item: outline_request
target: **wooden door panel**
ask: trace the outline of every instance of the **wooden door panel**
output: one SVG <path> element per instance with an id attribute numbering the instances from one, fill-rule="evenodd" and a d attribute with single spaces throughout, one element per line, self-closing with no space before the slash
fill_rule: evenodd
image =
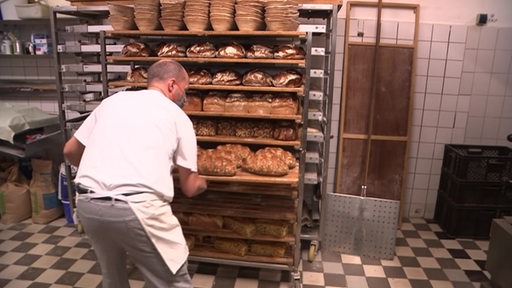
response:
<path id="1" fill-rule="evenodd" d="M 392 141 L 372 140 L 371 145 L 370 158 L 368 170 L 367 196 L 377 198 L 392 200 L 400 200 L 404 174 L 404 166 L 406 154 L 406 142 L 398 141 Z"/>
<path id="2" fill-rule="evenodd" d="M 365 169 L 367 140 L 361 139 L 344 139 L 342 155 L 341 178 L 337 180 L 338 185 L 337 190 L 340 193 L 361 196 L 361 185 L 363 185 L 365 174 Z"/>
<path id="3" fill-rule="evenodd" d="M 408 128 L 411 87 L 411 83 L 413 54 L 414 50 L 412 48 L 390 47 L 379 47 L 378 64 L 376 73 L 376 88 L 375 101 L 373 129 L 372 134 L 378 135 L 397 136 L 407 136 Z"/>
<path id="4" fill-rule="evenodd" d="M 346 88 L 345 109 L 344 128 L 345 133 L 364 134 L 368 134 L 368 125 L 370 117 L 370 108 L 371 86 L 372 81 L 371 77 L 374 64 L 374 52 L 375 48 L 371 46 L 350 45 L 348 48 L 350 56 L 348 60 Z"/>

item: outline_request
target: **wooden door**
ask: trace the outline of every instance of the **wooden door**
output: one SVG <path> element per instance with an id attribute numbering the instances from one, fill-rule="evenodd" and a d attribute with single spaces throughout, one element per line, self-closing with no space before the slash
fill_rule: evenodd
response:
<path id="1" fill-rule="evenodd" d="M 366 196 L 392 200 L 401 200 L 404 188 L 407 169 L 407 159 L 411 120 L 415 52 L 417 40 L 417 30 L 419 14 L 419 5 L 389 3 L 347 2 L 347 8 L 343 89 L 336 178 L 336 193 L 355 195 L 361 195 L 362 187 L 366 186 Z M 380 43 L 381 11 L 386 9 L 411 9 L 415 16 L 414 38 L 410 44 L 398 44 Z M 361 7 L 378 9 L 377 38 L 372 42 L 350 41 L 350 8 Z"/>

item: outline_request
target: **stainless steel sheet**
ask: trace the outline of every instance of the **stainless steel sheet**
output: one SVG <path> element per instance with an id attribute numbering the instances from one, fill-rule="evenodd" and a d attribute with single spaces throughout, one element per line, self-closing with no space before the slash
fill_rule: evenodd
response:
<path id="1" fill-rule="evenodd" d="M 400 205 L 398 201 L 333 193 L 327 193 L 327 198 L 325 202 L 327 206 L 327 213 L 324 235 L 323 249 L 349 254 L 385 259 L 393 259 L 395 252 L 395 245 Z"/>

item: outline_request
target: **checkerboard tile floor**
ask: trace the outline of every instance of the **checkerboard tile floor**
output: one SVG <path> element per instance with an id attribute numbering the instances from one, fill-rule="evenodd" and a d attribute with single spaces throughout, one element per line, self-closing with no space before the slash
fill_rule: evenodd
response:
<path id="1" fill-rule="evenodd" d="M 380 260 L 319 250 L 314 262 L 301 261 L 299 268 L 303 288 L 337 287 L 360 288 L 422 288 L 427 287 L 438 288 L 451 287 L 455 288 L 488 287 L 489 275 L 485 270 L 486 252 L 488 248 L 488 241 L 449 238 L 435 223 L 429 220 L 419 219 L 405 219 L 397 235 L 396 256 L 390 260 Z M 48 287 L 101 287 L 101 273 L 94 254 L 86 238 L 80 234 L 62 218 L 47 225 L 34 224 L 29 220 L 13 225 L 0 225 L 0 287 L 22 288 L 27 287 L 39 288 Z M 205 263 L 189 262 L 189 268 L 195 287 L 208 288 L 279 288 L 290 287 L 291 277 L 290 272 L 268 269 L 258 269 L 250 267 L 237 267 Z M 133 268 L 129 270 L 131 288 L 144 287 L 143 277 L 137 269 Z M 302 259 L 307 259 L 307 250 L 302 252 Z"/>

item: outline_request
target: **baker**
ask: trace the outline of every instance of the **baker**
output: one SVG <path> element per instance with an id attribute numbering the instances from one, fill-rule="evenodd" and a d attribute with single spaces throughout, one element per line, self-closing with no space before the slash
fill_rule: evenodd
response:
<path id="1" fill-rule="evenodd" d="M 190 198 L 206 190 L 206 181 L 197 172 L 197 143 L 192 123 L 181 107 L 185 101 L 189 78 L 185 69 L 177 61 L 163 60 L 152 65 L 148 70 L 148 88 L 144 90 L 119 92 L 102 101 L 65 145 L 64 156 L 72 164 L 79 167 L 75 181 L 78 195 L 76 204 L 78 217 L 93 247 L 102 271 L 104 288 L 129 288 L 126 266 L 127 255 L 142 273 L 150 287 L 193 287 L 187 269 L 188 248 L 179 222 L 173 214 L 170 203 L 175 195 L 171 171 L 177 167 L 181 191 Z"/>

